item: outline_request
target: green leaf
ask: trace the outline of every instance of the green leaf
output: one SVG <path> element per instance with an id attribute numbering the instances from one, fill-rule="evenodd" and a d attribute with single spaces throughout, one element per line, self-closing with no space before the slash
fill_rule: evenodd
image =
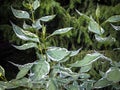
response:
<path id="1" fill-rule="evenodd" d="M 48 58 L 49 58 L 54 61 L 59 61 L 63 59 L 71 53 L 67 50 L 68 49 L 57 47 L 49 47 L 47 51 L 47 54 Z"/>
<path id="2" fill-rule="evenodd" d="M 47 22 L 53 19 L 56 15 L 48 15 L 50 16 L 45 16 L 40 18 L 41 21 Z"/>
<path id="3" fill-rule="evenodd" d="M 94 33 L 100 35 L 104 33 L 104 29 L 95 21 L 92 19 L 91 19 L 89 23 L 88 29 L 89 31 Z"/>
<path id="4" fill-rule="evenodd" d="M 11 9 L 13 13 L 16 18 L 20 18 L 29 19 L 30 17 L 29 13 L 27 11 L 17 10 L 12 7 L 11 8 Z"/>
<path id="5" fill-rule="evenodd" d="M 48 82 L 47 85 L 47 90 L 58 90 L 57 84 L 56 80 L 51 78 Z"/>
<path id="6" fill-rule="evenodd" d="M 38 30 L 42 28 L 42 24 L 41 26 L 40 21 L 39 19 L 35 21 L 32 25 L 32 27 Z"/>
<path id="7" fill-rule="evenodd" d="M 95 35 L 95 39 L 99 42 L 101 43 L 110 44 L 116 41 L 115 38 L 114 38 L 110 36 L 106 37 L 102 37 L 96 34 Z"/>
<path id="8" fill-rule="evenodd" d="M 74 56 L 77 55 L 82 48 L 81 48 L 76 51 L 69 51 L 71 52 L 70 56 Z"/>
<path id="9" fill-rule="evenodd" d="M 59 29 L 55 31 L 49 36 L 48 37 L 55 35 L 63 34 L 66 33 L 72 29 L 74 28 L 71 27 L 67 27 L 69 28 L 65 28 Z"/>
<path id="10" fill-rule="evenodd" d="M 83 73 L 87 72 L 92 68 L 92 64 L 91 64 L 81 67 L 80 72 Z"/>
<path id="11" fill-rule="evenodd" d="M 23 50 L 24 50 L 35 47 L 36 48 L 37 48 L 37 44 L 35 43 L 28 43 L 30 42 L 27 43 L 20 46 L 13 45 L 16 49 Z"/>
<path id="12" fill-rule="evenodd" d="M 97 60 L 102 56 L 102 54 L 95 52 L 97 53 L 88 54 L 81 60 L 80 61 L 76 61 L 76 62 L 70 65 L 70 66 L 75 67 L 80 67 L 85 66 L 91 64 Z"/>
<path id="13" fill-rule="evenodd" d="M 26 30 L 32 29 L 32 26 L 31 26 L 27 24 L 26 24 L 25 20 L 23 24 L 23 29 L 28 29 Z"/>
<path id="14" fill-rule="evenodd" d="M 120 30 L 120 26 L 116 26 L 112 24 L 110 25 L 117 31 L 119 31 Z"/>
<path id="15" fill-rule="evenodd" d="M 22 68 L 21 66 L 20 70 L 17 75 L 16 78 L 17 79 L 23 78 L 28 72 L 30 70 L 34 63 L 27 63 L 29 64 L 22 65 Z"/>
<path id="16" fill-rule="evenodd" d="M 39 60 L 41 61 L 37 61 L 35 65 L 34 63 L 34 65 L 31 72 L 32 72 L 33 76 L 32 74 L 31 79 L 35 81 L 40 80 L 46 76 L 49 72 L 50 70 L 50 66 L 48 62 L 44 60 Z"/>
<path id="17" fill-rule="evenodd" d="M 110 17 L 105 21 L 108 22 L 116 22 L 120 21 L 120 15 L 115 15 Z"/>
<path id="18" fill-rule="evenodd" d="M 39 40 L 38 36 L 28 31 L 24 31 L 23 29 L 16 25 L 11 22 L 12 26 L 14 31 L 17 36 L 18 37 L 23 40 L 27 40 L 28 42 L 28 40 L 32 41 L 39 42 Z"/>
<path id="19" fill-rule="evenodd" d="M 90 75 L 86 73 L 81 73 L 80 76 L 80 78 L 85 79 L 91 78 L 90 77 Z"/>
<path id="20" fill-rule="evenodd" d="M 111 68 L 106 72 L 105 77 L 108 79 L 106 80 L 113 81 L 115 83 L 120 81 L 120 69 L 118 68 L 112 67 L 114 68 Z"/>
<path id="21" fill-rule="evenodd" d="M 112 84 L 112 82 L 107 80 L 106 78 L 101 78 L 101 79 L 97 81 L 94 85 L 94 88 L 102 88 L 108 86 Z"/>
<path id="22" fill-rule="evenodd" d="M 0 65 L 0 77 L 3 76 L 5 76 L 5 72 L 4 68 Z"/>
<path id="23" fill-rule="evenodd" d="M 33 3 L 33 9 L 35 10 L 40 6 L 40 2 L 37 0 L 35 0 Z"/>
<path id="24" fill-rule="evenodd" d="M 96 13 L 96 17 L 99 18 L 100 16 L 100 8 L 98 4 L 97 6 Z"/>

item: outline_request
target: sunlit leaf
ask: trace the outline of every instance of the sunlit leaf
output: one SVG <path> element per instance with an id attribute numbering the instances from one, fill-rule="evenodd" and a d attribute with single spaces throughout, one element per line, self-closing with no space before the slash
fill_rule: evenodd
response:
<path id="1" fill-rule="evenodd" d="M 111 68 L 106 72 L 105 76 L 107 79 L 107 80 L 115 82 L 115 83 L 120 81 L 120 69 L 118 68 Z"/>
<path id="2" fill-rule="evenodd" d="M 37 48 L 37 44 L 35 43 L 27 43 L 25 44 L 24 44 L 20 46 L 13 45 L 16 49 L 23 50 L 29 49 L 30 48 L 34 48 L 32 47 Z"/>
<path id="3" fill-rule="evenodd" d="M 23 40 L 27 40 L 28 41 L 29 40 L 37 42 L 39 42 L 39 40 L 38 36 L 28 31 L 24 31 L 23 29 L 16 25 L 11 22 L 12 26 L 14 31 L 17 36 L 18 37 Z"/>
<path id="4" fill-rule="evenodd" d="M 91 78 L 90 77 L 90 75 L 86 73 L 81 73 L 80 76 L 80 78 L 85 79 Z"/>
<path id="5" fill-rule="evenodd" d="M 110 25 L 117 31 L 119 31 L 120 30 L 120 26 L 116 26 L 112 24 Z"/>
<path id="6" fill-rule="evenodd" d="M 47 53 L 47 55 L 51 60 L 55 61 L 59 61 L 63 59 L 71 53 L 67 50 L 68 49 L 57 47 L 52 47 L 48 48 Z"/>
<path id="7" fill-rule="evenodd" d="M 29 13 L 27 11 L 17 10 L 12 7 L 11 8 L 11 9 L 13 13 L 16 18 L 20 18 L 29 19 L 30 17 Z"/>
<path id="8" fill-rule="evenodd" d="M 75 67 L 80 67 L 85 66 L 91 64 L 97 60 L 102 56 L 101 54 L 96 52 L 97 53 L 88 54 L 81 60 L 80 61 L 76 61 L 76 62 L 70 65 L 70 66 Z"/>
<path id="9" fill-rule="evenodd" d="M 45 16 L 40 18 L 41 21 L 47 22 L 53 19 L 56 15 L 48 15 L 50 16 Z"/>
<path id="10" fill-rule="evenodd" d="M 32 72 L 33 76 L 32 74 L 31 79 L 35 81 L 39 80 L 43 78 L 48 74 L 50 70 L 50 66 L 48 62 L 44 60 L 40 60 L 35 63 L 37 64 L 34 64 L 34 65 L 31 72 Z"/>
<path id="11" fill-rule="evenodd" d="M 95 38 L 98 42 L 103 43 L 109 44 L 115 42 L 116 41 L 115 38 L 114 38 L 110 36 L 106 37 L 102 37 L 96 34 L 95 33 Z"/>
<path id="12" fill-rule="evenodd" d="M 3 76 L 5 76 L 5 72 L 4 68 L 0 65 L 0 77 Z"/>
<path id="13" fill-rule="evenodd" d="M 56 80 L 51 78 L 48 82 L 47 85 L 47 90 L 58 90 L 57 84 Z"/>
<path id="14" fill-rule="evenodd" d="M 35 63 L 27 63 L 29 64 L 22 65 L 19 72 L 18 73 L 16 77 L 16 79 L 18 79 L 22 78 L 26 75 L 33 65 Z"/>
<path id="15" fill-rule="evenodd" d="M 92 64 L 91 64 L 81 67 L 80 72 L 83 72 L 81 73 L 86 72 L 87 72 L 92 68 Z"/>
<path id="16" fill-rule="evenodd" d="M 33 3 L 33 9 L 35 10 L 40 6 L 40 2 L 37 0 L 35 0 Z"/>
<path id="17" fill-rule="evenodd" d="M 39 19 L 35 21 L 32 25 L 32 27 L 38 30 L 42 28 L 42 24 L 41 26 L 40 21 Z"/>
<path id="18" fill-rule="evenodd" d="M 120 15 L 115 15 L 110 17 L 105 21 L 108 22 L 116 22 L 120 21 Z"/>
<path id="19" fill-rule="evenodd" d="M 94 85 L 94 88 L 102 88 L 108 86 L 112 84 L 112 82 L 107 80 L 106 78 L 101 78 L 101 79 L 97 81 Z"/>
<path id="20" fill-rule="evenodd" d="M 70 27 L 67 27 L 69 28 L 65 28 L 59 29 L 53 32 L 49 37 L 54 35 L 58 35 L 61 34 L 66 33 L 74 28 Z"/>
<path id="21" fill-rule="evenodd" d="M 88 30 L 96 34 L 100 35 L 104 33 L 104 30 L 97 22 L 92 19 L 91 19 L 89 23 Z"/>

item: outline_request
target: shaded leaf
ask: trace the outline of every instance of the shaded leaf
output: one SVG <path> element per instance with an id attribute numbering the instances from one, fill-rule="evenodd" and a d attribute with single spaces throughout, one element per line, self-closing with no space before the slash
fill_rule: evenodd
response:
<path id="1" fill-rule="evenodd" d="M 100 15 L 100 9 L 99 5 L 97 5 L 96 14 L 96 15 L 99 19 Z"/>
<path id="2" fill-rule="evenodd" d="M 91 78 L 90 77 L 90 75 L 86 73 L 81 73 L 80 76 L 80 78 L 85 79 Z"/>
<path id="3" fill-rule="evenodd" d="M 50 16 L 45 16 L 40 18 L 40 20 L 46 22 L 51 20 L 57 15 L 48 15 Z"/>
<path id="4" fill-rule="evenodd" d="M 37 0 L 35 0 L 33 3 L 33 9 L 35 10 L 40 6 L 40 2 Z"/>
<path id="5" fill-rule="evenodd" d="M 58 90 L 57 84 L 56 80 L 51 78 L 48 82 L 47 85 L 47 90 Z"/>
<path id="6" fill-rule="evenodd" d="M 92 68 L 92 64 L 91 64 L 81 67 L 80 72 L 83 72 L 81 73 L 86 72 L 87 72 Z"/>
<path id="7" fill-rule="evenodd" d="M 108 86 L 112 84 L 112 82 L 107 80 L 106 78 L 101 78 L 101 79 L 97 81 L 94 85 L 94 88 L 102 88 Z"/>
<path id="8" fill-rule="evenodd" d="M 39 60 L 41 61 L 37 61 L 35 65 L 34 63 L 34 65 L 31 72 L 32 72 L 33 76 L 32 74 L 31 79 L 35 81 L 39 80 L 43 78 L 48 74 L 50 70 L 50 66 L 48 62 L 44 60 Z"/>
<path id="9" fill-rule="evenodd" d="M 70 56 L 74 56 L 77 55 L 82 48 L 81 48 L 76 51 L 69 51 L 71 52 Z"/>
<path id="10" fill-rule="evenodd" d="M 32 25 L 32 27 L 38 30 L 42 28 L 42 24 L 41 26 L 40 21 L 39 19 L 35 21 Z"/>
<path id="11" fill-rule="evenodd" d="M 32 29 L 32 26 L 31 26 L 27 24 L 26 23 L 24 20 L 23 27 L 23 28 L 29 30 L 27 29 Z"/>
<path id="12" fill-rule="evenodd" d="M 111 68 L 106 72 L 105 76 L 107 79 L 107 80 L 115 82 L 115 83 L 120 81 L 120 69 L 118 68 Z"/>
<path id="13" fill-rule="evenodd" d="M 70 65 L 70 66 L 75 67 L 80 67 L 85 66 L 91 64 L 97 60 L 102 56 L 102 54 L 95 52 L 97 53 L 88 54 L 81 60 L 80 61 L 76 61 L 76 62 Z"/>
<path id="14" fill-rule="evenodd" d="M 5 72 L 4 68 L 0 65 L 0 77 L 3 76 L 5 76 Z"/>
<path id="15" fill-rule="evenodd" d="M 120 30 L 120 26 L 116 26 L 112 24 L 110 25 L 117 31 L 119 31 Z"/>
<path id="16" fill-rule="evenodd" d="M 47 55 L 51 60 L 55 61 L 59 61 L 63 59 L 71 53 L 67 50 L 68 49 L 57 47 L 52 47 L 48 48 L 47 53 Z"/>
<path id="17" fill-rule="evenodd" d="M 24 44 L 20 46 L 13 45 L 15 48 L 20 50 L 24 50 L 35 47 L 36 48 L 37 48 L 37 44 L 35 43 L 28 43 Z"/>
<path id="18" fill-rule="evenodd" d="M 12 7 L 11 8 L 11 9 L 13 13 L 16 18 L 20 18 L 29 19 L 30 17 L 29 13 L 27 11 L 17 10 Z"/>
<path id="19" fill-rule="evenodd" d="M 116 22 L 120 21 L 120 15 L 115 15 L 110 17 L 105 21 L 108 22 Z"/>

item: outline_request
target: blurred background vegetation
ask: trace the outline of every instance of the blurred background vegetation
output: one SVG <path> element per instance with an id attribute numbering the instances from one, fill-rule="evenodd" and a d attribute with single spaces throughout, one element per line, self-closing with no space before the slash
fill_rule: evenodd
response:
<path id="1" fill-rule="evenodd" d="M 82 55 L 78 56 L 78 58 L 83 57 L 86 53 L 86 51 L 91 50 L 107 50 L 107 55 L 109 55 L 112 59 L 112 54 L 118 61 L 120 53 L 115 51 L 110 54 L 108 53 L 109 51 L 120 47 L 120 41 L 119 34 L 120 36 L 120 31 L 116 32 L 114 30 L 111 26 L 110 24 L 102 24 L 102 25 L 106 32 L 105 35 L 107 36 L 111 35 L 116 38 L 116 42 L 112 44 L 107 45 L 98 43 L 94 38 L 94 37 L 93 33 L 88 32 L 88 25 L 85 19 L 79 16 L 77 12 L 74 10 L 76 9 L 81 12 L 96 19 L 95 15 L 95 11 L 98 4 L 100 7 L 100 12 L 101 10 L 100 19 L 100 23 L 101 23 L 111 16 L 114 15 L 120 15 L 120 0 L 41 0 L 41 5 L 37 10 L 35 16 L 37 18 L 47 15 L 55 14 L 57 16 L 51 21 L 46 23 L 47 29 L 48 34 L 52 32 L 57 29 L 67 27 L 74 27 L 74 29 L 66 35 L 63 35 L 58 37 L 54 37 L 51 39 L 49 39 L 50 44 L 52 45 L 64 47 L 69 49 L 70 50 L 76 50 L 81 47 L 85 52 L 85 54 L 82 53 Z M 11 5 L 17 9 L 21 9 L 24 10 L 22 2 L 24 0 L 0 0 L 0 64 L 4 66 L 3 67 L 9 69 L 7 70 L 13 71 L 13 76 L 9 76 L 9 73 L 8 76 L 10 78 L 16 76 L 14 75 L 17 70 L 17 68 L 15 72 L 13 69 L 12 65 L 7 62 L 10 61 L 21 64 L 34 61 L 35 57 L 34 50 L 32 49 L 25 51 L 19 51 L 15 49 L 10 45 L 13 44 L 17 44 L 19 45 L 23 43 L 23 41 L 17 38 L 14 33 L 11 26 L 10 21 L 10 20 L 16 23 L 17 25 L 22 26 L 23 20 L 19 20 L 14 17 L 11 11 Z M 120 23 L 115 23 L 116 25 L 120 25 Z"/>

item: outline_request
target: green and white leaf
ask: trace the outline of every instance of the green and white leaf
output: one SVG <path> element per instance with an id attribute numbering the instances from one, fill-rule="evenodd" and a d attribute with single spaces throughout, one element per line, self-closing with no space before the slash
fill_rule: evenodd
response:
<path id="1" fill-rule="evenodd" d="M 50 16 L 45 16 L 40 18 L 39 20 L 46 22 L 47 22 L 53 19 L 56 15 L 48 15 Z"/>
<path id="2" fill-rule="evenodd" d="M 33 9 L 35 10 L 40 6 L 40 2 L 37 0 L 35 0 L 33 3 Z"/>
<path id="3" fill-rule="evenodd" d="M 38 48 L 36 43 L 27 43 L 25 44 L 24 44 L 20 46 L 13 45 L 16 49 L 23 50 L 29 49 L 30 48 L 34 48 L 32 47 L 37 48 Z"/>
<path id="4" fill-rule="evenodd" d="M 49 47 L 46 53 L 48 57 L 49 58 L 54 61 L 59 61 L 63 59 L 71 53 L 71 51 L 70 53 L 67 49 L 58 47 Z"/>
<path id="5" fill-rule="evenodd" d="M 87 72 L 92 68 L 92 64 L 91 64 L 81 67 L 80 72 L 83 73 Z"/>
<path id="6" fill-rule="evenodd" d="M 30 78 L 34 81 L 40 80 L 46 76 L 49 72 L 50 70 L 50 66 L 48 62 L 44 60 L 39 61 L 41 60 L 37 61 L 36 63 L 36 65 L 35 63 L 31 71 L 32 74 Z"/>
<path id="7" fill-rule="evenodd" d="M 26 11 L 25 11 L 14 9 L 12 6 L 11 9 L 13 13 L 16 18 L 20 18 L 29 19 L 30 17 L 29 13 Z"/>
<path id="8" fill-rule="evenodd" d="M 120 30 L 120 26 L 116 26 L 112 24 L 110 25 L 117 31 L 119 31 Z"/>
<path id="9" fill-rule="evenodd" d="M 120 69 L 118 68 L 113 67 L 111 68 L 106 72 L 105 76 L 107 80 L 112 81 L 115 83 L 120 81 Z"/>
<path id="10" fill-rule="evenodd" d="M 90 77 L 90 75 L 86 73 L 81 73 L 80 76 L 80 78 L 85 79 L 91 78 Z"/>
<path id="11" fill-rule="evenodd" d="M 116 41 L 116 39 L 110 36 L 106 37 L 102 37 L 96 34 L 95 33 L 95 38 L 98 42 L 103 43 L 110 44 Z"/>
<path id="12" fill-rule="evenodd" d="M 14 31 L 17 36 L 18 37 L 23 40 L 25 40 L 30 41 L 28 40 L 32 41 L 39 42 L 39 40 L 38 36 L 28 31 L 24 31 L 23 29 L 16 25 L 11 22 L 12 26 Z"/>
<path id="13" fill-rule="evenodd" d="M 26 74 L 28 74 L 29 69 L 30 70 L 34 63 L 30 63 L 23 65 L 20 67 L 19 68 L 20 70 L 17 75 L 16 78 L 17 79 L 23 78 Z"/>
<path id="14" fill-rule="evenodd" d="M 32 29 L 32 26 L 31 26 L 27 24 L 26 24 L 25 20 L 23 24 L 23 29 L 28 29 L 26 30 Z"/>
<path id="15" fill-rule="evenodd" d="M 119 22 L 120 20 L 120 15 L 115 15 L 110 17 L 105 21 L 108 22 Z"/>
<path id="16" fill-rule="evenodd" d="M 97 53 L 88 54 L 81 60 L 80 61 L 76 61 L 76 62 L 70 65 L 70 66 L 75 67 L 80 67 L 85 66 L 91 64 L 100 58 L 101 58 L 102 54 L 95 52 Z"/>
<path id="17" fill-rule="evenodd" d="M 0 77 L 3 76 L 5 76 L 5 72 L 4 68 L 0 65 Z"/>
<path id="18" fill-rule="evenodd" d="M 92 19 L 91 19 L 89 23 L 88 29 L 89 31 L 94 33 L 100 35 L 104 33 L 104 29 L 95 21 Z"/>
<path id="19" fill-rule="evenodd" d="M 82 48 L 81 48 L 76 51 L 69 51 L 71 52 L 70 56 L 74 56 L 78 54 Z"/>
<path id="20" fill-rule="evenodd" d="M 51 77 L 47 84 L 47 90 L 58 90 L 58 88 L 56 80 L 52 78 Z"/>
<path id="21" fill-rule="evenodd" d="M 101 78 L 101 79 L 97 81 L 94 85 L 94 88 L 102 88 L 108 86 L 112 84 L 112 82 L 107 80 L 106 78 Z"/>
<path id="22" fill-rule="evenodd" d="M 42 24 L 41 26 L 40 21 L 39 19 L 35 21 L 32 25 L 32 27 L 38 30 L 42 28 Z"/>
<path id="23" fill-rule="evenodd" d="M 48 37 L 55 35 L 63 34 L 68 32 L 69 31 L 73 29 L 72 27 L 67 27 L 69 28 L 65 28 L 59 29 L 55 31 L 49 36 Z"/>

